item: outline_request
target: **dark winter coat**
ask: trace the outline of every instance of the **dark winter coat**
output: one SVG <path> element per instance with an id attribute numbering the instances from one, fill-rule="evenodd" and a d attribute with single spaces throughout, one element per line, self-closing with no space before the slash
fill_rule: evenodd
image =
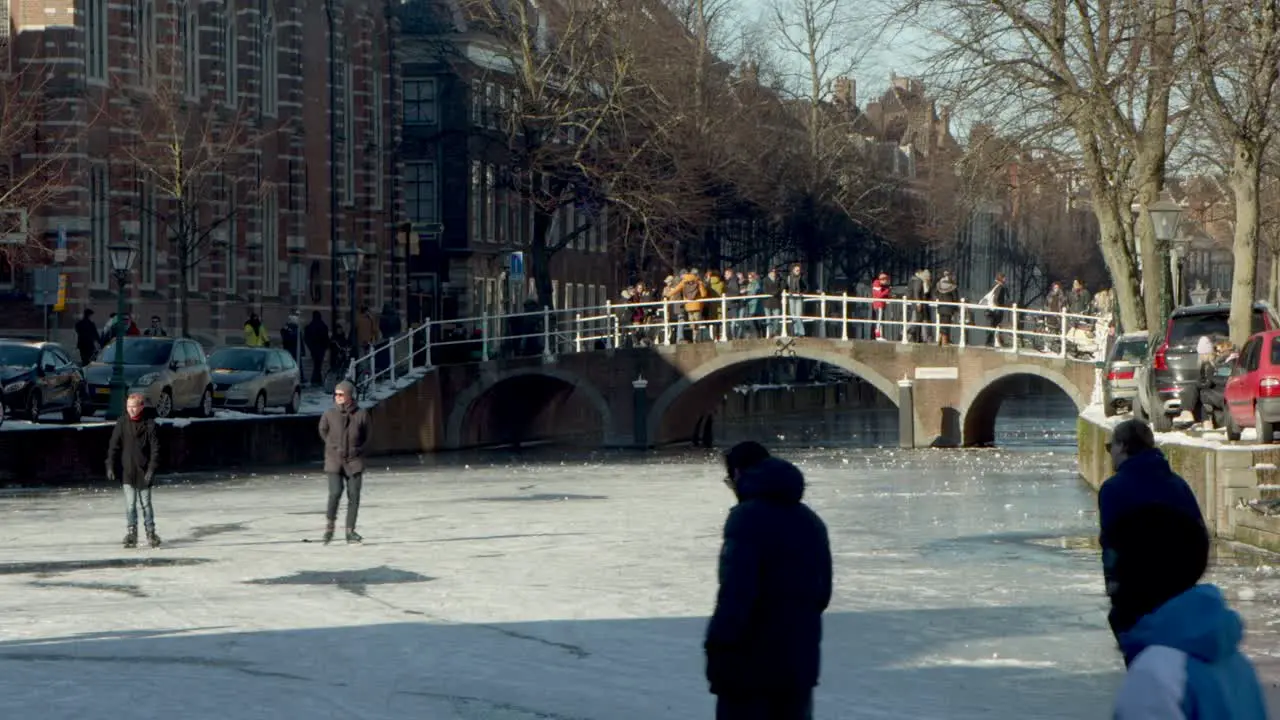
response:
<path id="1" fill-rule="evenodd" d="M 782 287 L 778 280 L 770 278 L 767 276 L 762 279 L 762 293 L 768 296 L 763 303 L 765 310 L 781 310 L 781 295 Z"/>
<path id="2" fill-rule="evenodd" d="M 907 284 L 906 296 L 907 300 L 920 301 L 929 299 L 928 294 L 925 288 L 925 280 L 917 274 L 910 277 Z"/>
<path id="3" fill-rule="evenodd" d="M 75 331 L 77 339 L 77 349 L 79 350 L 91 352 L 97 348 L 100 340 L 100 335 L 98 329 L 93 321 L 87 318 L 83 318 L 75 324 Z"/>
<path id="4" fill-rule="evenodd" d="M 106 466 L 124 484 L 140 489 L 151 487 L 160 456 L 160 446 L 152 408 L 145 408 L 142 417 L 135 421 L 125 413 L 118 418 L 109 442 Z"/>
<path id="5" fill-rule="evenodd" d="M 945 323 L 949 324 L 958 311 L 958 307 L 954 305 L 948 305 L 943 303 L 955 303 L 959 302 L 958 287 L 955 282 L 943 277 L 934 288 L 933 299 L 940 303 L 937 310 L 940 319 Z"/>
<path id="6" fill-rule="evenodd" d="M 1074 290 L 1071 293 L 1068 307 L 1070 313 L 1074 314 L 1083 315 L 1089 314 L 1092 308 L 1092 297 L 1088 290 L 1084 289 Z"/>
<path id="7" fill-rule="evenodd" d="M 1208 538 L 1200 508 L 1193 492 L 1185 480 L 1173 472 L 1160 450 L 1152 449 L 1128 458 L 1099 489 L 1098 502 L 1104 581 L 1112 603 L 1109 619 L 1116 635 L 1129 629 L 1139 619 L 1164 601 L 1194 585 L 1204 570 L 1208 549 Z"/>
<path id="8" fill-rule="evenodd" d="M 712 693 L 719 695 L 769 694 L 807 691 L 819 683 L 822 616 L 832 594 L 832 561 L 826 524 L 803 502 L 804 477 L 794 465 L 779 459 L 769 459 L 742 475 L 737 484 L 738 503 L 730 512 L 725 525 L 719 568 L 720 585 L 715 610 L 705 634 L 706 673 Z"/>
<path id="9" fill-rule="evenodd" d="M 303 340 L 308 349 L 315 355 L 323 355 L 330 345 L 329 329 L 320 317 L 314 317 L 307 325 L 304 330 Z"/>
<path id="10" fill-rule="evenodd" d="M 728 298 L 735 298 L 742 295 L 742 286 L 738 275 L 735 275 L 724 280 L 725 287 L 724 296 Z M 737 307 L 741 305 L 741 301 L 729 303 L 731 307 Z"/>
<path id="11" fill-rule="evenodd" d="M 340 407 L 336 406 L 324 412 L 319 423 L 319 434 L 325 446 L 324 455 L 324 472 L 335 473 L 342 471 L 351 474 L 363 472 L 365 452 L 370 435 L 370 424 L 367 412 L 354 403 L 349 403 Z"/>
<path id="12" fill-rule="evenodd" d="M 991 309 L 986 312 L 990 323 L 996 325 L 1002 323 L 1005 317 L 1007 312 L 1004 308 L 1008 307 L 1007 294 L 1007 287 L 1003 284 L 998 284 L 993 287 L 992 305 Z"/>
<path id="13" fill-rule="evenodd" d="M 808 292 L 808 285 L 806 280 L 803 275 L 796 275 L 792 273 L 787 273 L 784 280 L 786 289 L 789 294 L 801 294 Z"/>

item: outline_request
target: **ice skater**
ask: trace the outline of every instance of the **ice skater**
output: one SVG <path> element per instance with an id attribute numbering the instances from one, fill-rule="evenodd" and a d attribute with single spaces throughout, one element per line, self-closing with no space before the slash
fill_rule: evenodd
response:
<path id="1" fill-rule="evenodd" d="M 1244 627 L 1239 615 L 1228 608 L 1217 586 L 1199 583 L 1208 565 L 1210 539 L 1196 498 L 1187 483 L 1174 473 L 1155 443 L 1151 428 L 1140 420 L 1129 420 L 1115 427 L 1110 445 L 1115 474 L 1103 484 L 1098 495 L 1101 542 L 1106 590 L 1113 606 L 1109 618 L 1128 671 L 1115 703 L 1115 720 L 1169 720 L 1187 718 L 1213 718 L 1217 720 L 1264 720 L 1267 716 L 1263 693 L 1253 666 L 1239 649 Z"/>
<path id="2" fill-rule="evenodd" d="M 145 407 L 145 398 L 140 394 L 130 394 L 126 402 L 126 414 L 119 417 L 110 438 L 106 466 L 108 481 L 115 482 L 118 476 L 122 481 L 126 510 L 127 532 L 123 542 L 125 548 L 137 548 L 137 516 L 138 504 L 142 506 L 144 526 L 150 547 L 155 548 L 161 546 L 161 538 L 156 534 L 154 511 L 152 501 L 152 488 L 160 454 L 157 430 L 153 411 Z"/>
<path id="3" fill-rule="evenodd" d="M 319 424 L 319 433 L 324 445 L 324 469 L 328 479 L 329 492 L 326 513 L 327 522 L 323 538 L 324 544 L 329 544 L 333 537 L 338 508 L 345 487 L 347 502 L 345 534 L 347 543 L 359 543 L 363 540 L 356 530 L 363 476 L 365 448 L 370 435 L 370 423 L 366 412 L 357 405 L 354 384 L 344 380 L 338 383 L 334 391 L 335 406 L 322 415 Z"/>
<path id="4" fill-rule="evenodd" d="M 739 499 L 726 520 L 719 566 L 720 584 L 714 613 L 705 632 L 706 672 L 711 692 L 717 696 L 716 720 L 812 720 L 812 695 L 819 678 L 822 617 L 832 594 L 832 560 L 826 524 L 803 502 L 804 476 L 794 465 L 773 457 L 759 443 L 747 442 L 736 445 L 725 455 L 726 483 Z"/>

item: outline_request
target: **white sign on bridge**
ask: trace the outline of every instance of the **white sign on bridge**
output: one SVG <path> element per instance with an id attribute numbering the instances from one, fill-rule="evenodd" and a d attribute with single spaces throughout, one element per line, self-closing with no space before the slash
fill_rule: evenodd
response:
<path id="1" fill-rule="evenodd" d="M 917 367 L 915 370 L 915 380 L 957 380 L 959 376 L 958 367 Z"/>

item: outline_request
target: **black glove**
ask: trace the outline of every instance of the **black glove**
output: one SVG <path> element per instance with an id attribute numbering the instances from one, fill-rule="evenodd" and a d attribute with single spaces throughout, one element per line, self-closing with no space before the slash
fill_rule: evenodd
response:
<path id="1" fill-rule="evenodd" d="M 108 466 L 106 471 L 106 475 L 109 482 L 116 482 L 116 475 L 114 470 L 112 467 Z"/>
<path id="2" fill-rule="evenodd" d="M 148 471 L 145 475 L 144 479 L 145 483 L 149 486 L 153 484 L 154 478 L 154 471 Z"/>

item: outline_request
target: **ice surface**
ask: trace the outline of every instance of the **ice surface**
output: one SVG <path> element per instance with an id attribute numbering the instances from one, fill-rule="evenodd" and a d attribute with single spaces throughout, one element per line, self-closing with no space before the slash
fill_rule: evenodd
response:
<path id="1" fill-rule="evenodd" d="M 714 458 L 654 456 L 647 462 L 556 461 L 533 464 L 477 461 L 370 471 L 362 514 L 363 547 L 300 542 L 320 535 L 324 484 L 320 476 L 256 476 L 209 484 L 163 486 L 155 492 L 163 550 L 120 551 L 120 500 L 117 492 L 22 493 L 0 501 L 0 678 L 0 717 L 60 718 L 110 716 L 205 718 L 437 718 L 642 720 L 710 718 L 713 706 L 702 677 L 701 634 L 713 600 L 720 527 L 730 500 Z M 1096 557 L 1070 540 L 1092 533 L 1092 500 L 1060 454 L 832 451 L 797 456 L 811 480 L 810 500 L 830 524 L 837 565 L 836 595 L 826 623 L 823 683 L 817 693 L 820 718 L 1105 718 L 1120 669 L 1107 631 Z"/>

